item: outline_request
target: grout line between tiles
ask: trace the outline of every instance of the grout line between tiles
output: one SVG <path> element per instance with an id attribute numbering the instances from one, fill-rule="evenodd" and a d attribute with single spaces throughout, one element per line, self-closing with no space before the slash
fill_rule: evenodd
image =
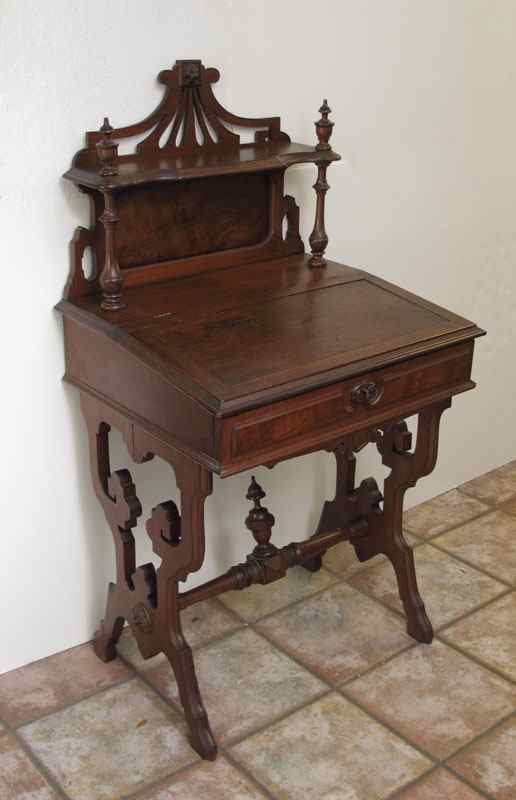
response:
<path id="1" fill-rule="evenodd" d="M 469 498 L 472 498 L 487 505 L 498 508 L 502 505 L 511 501 L 516 497 L 516 493 L 512 493 L 509 497 L 507 497 L 502 500 L 490 500 L 481 498 L 474 494 L 464 489 L 465 484 L 460 484 L 462 485 L 456 487 L 459 492 Z M 490 471 L 491 472 L 496 471 L 502 467 L 507 465 L 499 465 L 501 466 Z M 490 474 L 489 472 L 477 477 L 481 478 L 485 477 Z M 471 480 L 477 480 L 476 478 Z"/>
<path id="2" fill-rule="evenodd" d="M 432 763 L 433 766 L 441 763 L 436 756 L 434 756 L 419 745 L 409 740 L 397 730 L 391 723 L 387 721 L 356 699 L 350 695 L 346 691 L 348 684 L 338 687 L 337 691 L 348 701 L 360 710 L 370 718 L 388 730 L 398 738 L 418 752 Z"/>
<path id="3" fill-rule="evenodd" d="M 55 792 L 61 800 L 70 800 L 69 796 L 61 786 L 46 766 L 36 755 L 22 737 L 18 733 L 17 729 L 10 726 L 8 722 L 1 721 L 5 728 L 5 732 L 9 734 L 17 743 L 21 747 L 28 759 L 38 772 Z"/>
<path id="4" fill-rule="evenodd" d="M 511 594 L 515 593 L 515 589 L 512 587 L 510 588 L 505 588 L 505 590 L 497 595 L 485 601 L 484 601 L 474 608 L 466 612 L 461 616 L 444 624 L 438 628 L 438 633 L 440 634 L 445 632 L 456 624 L 472 616 L 479 611 L 484 609 Z"/>
<path id="5" fill-rule="evenodd" d="M 439 769 L 439 765 L 436 765 L 431 768 L 402 786 L 395 789 L 386 795 L 382 800 L 396 800 L 405 792 L 416 787 L 433 774 Z"/>
<path id="6" fill-rule="evenodd" d="M 131 674 L 128 675 L 106 686 L 81 696 L 79 698 L 53 708 L 45 713 L 32 717 L 15 726 L 10 726 L 11 729 L 17 731 L 30 725 L 45 719 L 53 715 L 66 710 L 87 700 L 97 696 L 112 689 L 125 684 L 138 677 L 136 671 L 131 667 Z M 2 724 L 6 724 L 4 720 Z"/>
<path id="7" fill-rule="evenodd" d="M 406 532 L 421 539 L 426 543 L 430 543 L 434 539 L 444 534 L 478 520 L 492 513 L 494 509 L 491 507 L 487 507 L 487 508 L 461 522 L 453 522 L 438 532 L 429 536 L 415 532 L 410 526 L 410 522 L 408 525 L 404 522 L 403 526 Z M 430 503 L 437 499 L 438 495 L 436 498 L 432 498 L 426 502 Z M 458 490 L 458 486 L 454 488 Z M 418 507 L 419 506 L 415 506 L 414 509 Z"/>
<path id="8" fill-rule="evenodd" d="M 378 565 L 382 560 L 374 562 L 375 555 L 374 557 L 365 562 L 360 562 L 356 557 L 357 569 L 353 574 L 354 575 L 362 573 Z M 333 575 L 341 580 L 345 580 L 353 575 L 340 574 L 335 570 L 330 567 L 325 565 L 323 560 L 323 567 Z M 347 544 L 351 547 L 353 546 L 349 540 L 344 540 L 338 544 Z M 383 555 L 382 553 L 377 555 Z"/>
<path id="9" fill-rule="evenodd" d="M 163 784 L 181 776 L 181 774 L 189 771 L 194 767 L 199 766 L 203 763 L 205 763 L 195 752 L 192 747 L 192 753 L 195 754 L 193 760 L 173 771 L 164 775 L 157 779 L 153 780 L 138 788 L 133 792 L 125 793 L 115 799 L 117 800 L 136 800 Z"/>
<path id="10" fill-rule="evenodd" d="M 259 723 L 249 727 L 248 731 L 227 738 L 225 742 L 218 748 L 224 753 L 235 747 L 250 738 L 277 724 L 297 712 L 314 703 L 319 701 L 336 690 L 332 687 L 326 686 L 326 688 L 311 696 L 308 700 L 304 700 L 265 722 Z"/>
<path id="11" fill-rule="evenodd" d="M 473 790 L 482 797 L 486 798 L 486 800 L 497 800 L 495 796 L 487 792 L 482 788 L 472 782 L 467 778 L 452 768 L 448 764 L 444 763 L 439 766 L 452 775 L 461 782 Z"/>
<path id="12" fill-rule="evenodd" d="M 387 795 L 383 800 L 398 800 L 408 790 L 415 788 L 438 770 L 443 769 L 451 773 L 458 779 L 460 783 L 473 789 L 480 797 L 484 797 L 487 800 L 497 800 L 492 795 L 488 794 L 484 791 L 459 775 L 454 773 L 454 771 L 449 769 L 446 764 L 439 763 L 435 767 L 402 787 Z M 440 800 L 438 797 L 436 800 Z"/>
<path id="13" fill-rule="evenodd" d="M 463 751 L 475 744 L 484 737 L 494 732 L 497 728 L 516 715 L 515 709 L 497 720 L 490 726 L 447 755 L 443 758 L 439 758 L 434 756 L 419 745 L 400 732 L 389 722 L 385 720 L 382 716 L 378 715 L 355 698 L 349 695 L 345 691 L 346 687 L 340 687 L 338 691 L 349 701 L 381 725 L 386 728 L 411 747 L 427 758 L 431 760 L 436 767 L 445 767 L 470 786 L 478 791 L 478 787 L 452 768 L 447 763 L 450 759 L 454 758 Z M 417 778 L 415 782 L 419 782 L 424 777 L 428 777 L 429 771 Z M 490 796 L 481 790 L 480 794 L 484 793 L 488 797 Z"/>
<path id="14" fill-rule="evenodd" d="M 263 638 L 282 653 L 314 676 L 323 682 L 332 689 L 336 689 L 338 685 L 342 685 L 341 681 L 334 682 L 325 675 L 325 673 L 312 666 L 307 664 L 294 653 L 280 643 L 267 632 L 258 627 L 261 622 L 267 618 L 263 617 L 255 623 L 250 626 L 255 633 Z M 417 643 L 411 640 L 397 652 L 386 657 L 360 672 L 360 676 L 370 671 L 376 667 L 382 665 L 403 652 L 405 652 Z M 371 598 L 385 610 L 391 611 L 375 598 Z M 344 681 L 347 682 L 359 676 L 355 675 Z M 312 598 L 305 598 L 308 600 Z"/>
<path id="15" fill-rule="evenodd" d="M 482 739 L 490 735 L 499 727 L 512 718 L 516 718 L 516 709 L 514 709 L 499 719 L 488 728 L 478 734 L 469 741 L 458 748 L 444 759 L 442 763 L 447 765 L 447 762 L 459 755 L 471 746 L 477 744 Z M 449 769 L 454 769 L 453 767 L 449 766 Z"/>
<path id="16" fill-rule="evenodd" d="M 479 569 L 474 565 L 457 558 L 454 554 L 450 553 L 442 548 L 435 548 L 447 555 L 463 563 L 488 577 L 497 581 L 500 585 L 504 587 L 504 591 L 502 591 L 494 597 L 481 603 L 458 617 L 451 620 L 438 627 L 434 628 L 436 633 L 441 631 L 469 616 L 490 603 L 503 597 L 515 590 L 515 587 L 502 581 L 494 576 Z M 390 605 L 385 601 L 380 599 L 363 587 L 354 584 L 352 581 L 355 576 L 351 576 L 343 580 L 349 585 L 367 597 L 376 601 L 402 619 L 406 619 L 404 612 L 398 608 Z M 416 578 L 417 576 L 417 561 L 416 563 Z"/>
<path id="17" fill-rule="evenodd" d="M 181 705 L 171 698 L 168 697 L 155 686 L 152 683 L 146 676 L 146 671 L 134 668 L 137 678 L 149 689 L 154 693 L 174 711 L 176 715 L 178 715 L 181 721 L 184 721 L 184 713 Z M 122 655 L 117 656 L 126 663 L 127 663 Z M 169 668 L 173 674 L 172 666 L 168 663 Z"/>
<path id="18" fill-rule="evenodd" d="M 310 594 L 292 601 L 287 604 L 276 609 L 255 619 L 247 621 L 245 625 L 252 627 L 274 616 L 290 609 L 302 603 L 310 600 L 318 596 L 331 588 L 333 588 L 344 581 L 344 578 L 339 578 L 331 574 L 332 580 L 324 586 Z"/>
<path id="19" fill-rule="evenodd" d="M 436 634 L 437 639 L 447 646 L 455 650 L 459 653 L 483 668 L 493 673 L 504 680 L 508 682 L 516 685 L 516 679 L 515 679 L 504 673 L 498 668 L 491 665 L 486 661 L 484 661 L 480 658 L 470 653 L 460 645 L 450 641 L 443 637 L 442 637 L 440 633 Z"/>
<path id="20" fill-rule="evenodd" d="M 277 797 L 271 793 L 269 789 L 256 778 L 253 774 L 245 765 L 241 764 L 227 751 L 223 751 L 224 756 L 228 762 L 234 768 L 239 772 L 260 791 L 261 791 L 268 800 L 277 800 Z"/>
<path id="21" fill-rule="evenodd" d="M 511 589 L 516 588 L 515 586 L 505 579 L 481 567 L 461 556 L 447 549 L 442 544 L 438 544 L 435 540 L 431 542 L 431 546 L 451 556 L 460 562 L 491 578 L 496 580 L 500 583 Z"/>

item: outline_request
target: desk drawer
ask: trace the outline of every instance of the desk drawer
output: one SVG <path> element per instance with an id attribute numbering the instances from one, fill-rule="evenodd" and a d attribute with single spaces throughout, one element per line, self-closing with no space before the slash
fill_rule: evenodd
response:
<path id="1" fill-rule="evenodd" d="M 472 387 L 470 380 L 473 344 L 465 343 L 346 380 L 222 420 L 221 438 L 222 474 L 228 474 L 262 463 L 295 454 L 333 437 L 364 427 L 370 422 L 374 425 L 385 419 L 415 412 L 421 406 Z"/>

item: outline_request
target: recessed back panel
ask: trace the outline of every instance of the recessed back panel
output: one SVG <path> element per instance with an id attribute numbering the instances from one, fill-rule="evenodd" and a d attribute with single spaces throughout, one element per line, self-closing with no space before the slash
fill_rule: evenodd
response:
<path id="1" fill-rule="evenodd" d="M 118 212 L 120 221 L 117 227 L 117 246 L 120 268 L 127 268 L 163 262 L 259 244 L 267 238 L 269 226 L 269 205 L 270 191 L 268 174 L 261 173 L 198 179 L 179 182 L 137 186 L 121 190 L 118 195 Z"/>

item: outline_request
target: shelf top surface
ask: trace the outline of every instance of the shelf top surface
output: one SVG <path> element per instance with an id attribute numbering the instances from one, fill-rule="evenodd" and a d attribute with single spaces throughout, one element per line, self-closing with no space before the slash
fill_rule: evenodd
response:
<path id="1" fill-rule="evenodd" d="M 61 311 L 99 329 L 169 376 L 172 381 L 219 413 L 232 413 L 356 375 L 481 335 L 482 331 L 467 320 L 365 272 L 329 261 L 324 269 L 309 269 L 305 254 L 241 266 L 126 290 L 123 295 L 128 307 L 115 313 L 100 310 L 98 295 L 60 304 Z"/>
<path id="2" fill-rule="evenodd" d="M 327 162 L 339 160 L 340 156 L 331 150 L 317 150 L 315 145 L 306 145 L 282 140 L 256 144 L 245 144 L 239 147 L 208 150 L 200 147 L 196 153 L 182 154 L 167 154 L 166 150 L 146 152 L 142 151 L 134 155 L 124 155 L 119 158 L 117 175 L 103 176 L 99 173 L 100 165 L 96 159 L 79 163 L 66 172 L 63 177 L 77 184 L 98 189 L 114 189 L 158 181 L 175 181 L 221 175 L 281 169 L 297 163 L 322 161 Z"/>

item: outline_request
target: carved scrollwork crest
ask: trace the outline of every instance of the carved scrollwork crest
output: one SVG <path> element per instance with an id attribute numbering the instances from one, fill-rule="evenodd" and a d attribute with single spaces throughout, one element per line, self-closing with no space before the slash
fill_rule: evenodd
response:
<path id="1" fill-rule="evenodd" d="M 219 71 L 214 68 L 207 68 L 198 60 L 178 60 L 172 69 L 163 70 L 157 79 L 166 87 L 164 97 L 154 111 L 144 119 L 135 124 L 117 128 L 110 128 L 109 134 L 110 142 L 143 134 L 144 138 L 136 145 L 136 152 L 163 151 L 170 153 L 192 153 L 201 149 L 211 150 L 221 147 L 240 147 L 240 135 L 233 130 L 233 126 L 255 129 L 255 142 L 290 140 L 286 134 L 280 130 L 280 117 L 252 118 L 241 117 L 230 112 L 217 101 L 211 86 L 219 80 Z M 105 131 L 89 131 L 86 135 L 87 148 L 78 152 L 74 160 L 74 165 L 80 167 L 92 162 L 97 156 L 96 150 L 99 142 L 105 139 Z"/>

